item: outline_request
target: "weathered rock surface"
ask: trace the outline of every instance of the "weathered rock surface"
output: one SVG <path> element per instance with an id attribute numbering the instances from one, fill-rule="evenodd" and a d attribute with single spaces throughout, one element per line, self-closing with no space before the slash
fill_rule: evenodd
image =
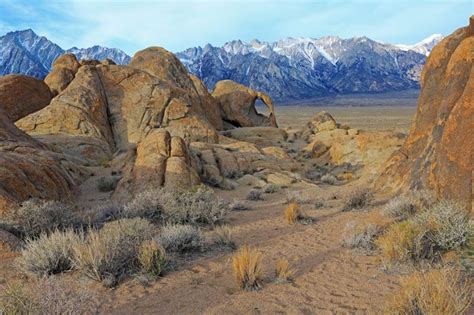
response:
<path id="1" fill-rule="evenodd" d="M 230 80 L 224 80 L 216 83 L 216 85 L 211 95 L 219 101 L 221 108 L 222 117 L 229 127 L 243 127 L 268 126 L 277 127 L 276 117 L 271 99 L 268 95 L 262 92 L 256 91 Z M 261 100 L 268 108 L 270 114 L 268 117 L 258 113 L 255 107 L 255 103 L 257 99 Z"/>
<path id="2" fill-rule="evenodd" d="M 9 120 L 13 122 L 29 114 L 41 109 L 50 103 L 52 95 L 47 85 L 42 81 L 29 76 L 12 74 L 6 76 L 0 77 L 0 106 Z"/>
<path id="3" fill-rule="evenodd" d="M 366 175 L 374 175 L 379 174 L 383 165 L 395 150 L 397 150 L 403 143 L 404 135 L 397 133 L 386 131 L 359 132 L 357 129 L 340 129 L 334 120 L 327 112 L 323 112 L 316 115 L 308 124 L 302 137 L 306 135 L 306 139 L 309 143 L 303 150 L 303 156 L 314 159 L 320 164 L 329 164 L 333 165 L 352 164 L 359 172 L 359 176 Z"/>
<path id="4" fill-rule="evenodd" d="M 126 191 L 138 192 L 151 187 L 162 187 L 176 189 L 185 189 L 200 183 L 200 180 L 192 161 L 187 147 L 182 138 L 176 137 L 172 137 L 169 132 L 163 129 L 154 129 L 137 146 L 136 153 L 126 171 L 124 177 L 119 186 L 118 192 L 125 190 Z"/>
<path id="5" fill-rule="evenodd" d="M 227 137 L 242 141 L 250 142 L 260 146 L 270 146 L 282 143 L 287 140 L 287 134 L 285 130 L 279 128 L 267 127 L 243 127 L 241 128 L 237 128 L 224 131 L 222 134 Z"/>
<path id="6" fill-rule="evenodd" d="M 114 140 L 108 118 L 107 107 L 107 99 L 103 89 L 99 72 L 94 66 L 81 66 L 74 79 L 61 94 L 54 98 L 50 105 L 41 110 L 18 121 L 16 125 L 29 134 L 41 137 L 43 141 L 57 148 L 65 153 L 81 157 L 87 161 L 99 161 L 110 158 L 115 148 Z"/>
<path id="7" fill-rule="evenodd" d="M 337 125 L 335 120 L 328 112 L 323 111 L 318 113 L 308 122 L 303 130 L 302 135 L 303 139 L 307 140 L 313 135 L 321 131 L 327 131 L 336 129 Z"/>
<path id="8" fill-rule="evenodd" d="M 68 199 L 72 197 L 72 192 L 82 179 L 84 175 L 83 170 L 62 155 L 51 151 L 44 145 L 17 128 L 8 118 L 6 108 L 0 107 L 0 217 L 17 207 L 19 202 L 33 197 L 47 199 Z"/>
<path id="9" fill-rule="evenodd" d="M 57 58 L 53 64 L 51 72 L 46 76 L 44 80 L 46 84 L 50 87 L 51 92 L 56 95 L 63 91 L 69 84 L 74 78 L 80 66 L 81 66 L 77 60 L 75 55 L 71 53 L 65 54 Z"/>
<path id="10" fill-rule="evenodd" d="M 385 170 L 376 183 L 377 188 L 392 192 L 425 188 L 434 190 L 440 197 L 460 200 L 472 208 L 472 182 L 474 138 L 472 132 L 474 128 L 474 102 L 473 98 L 474 84 L 474 70 L 473 66 L 474 50 L 474 16 L 471 16 L 469 26 L 459 29 L 439 43 L 432 51 L 423 70 L 421 78 L 421 92 L 418 103 L 418 108 L 415 119 L 406 142 L 388 161 Z"/>

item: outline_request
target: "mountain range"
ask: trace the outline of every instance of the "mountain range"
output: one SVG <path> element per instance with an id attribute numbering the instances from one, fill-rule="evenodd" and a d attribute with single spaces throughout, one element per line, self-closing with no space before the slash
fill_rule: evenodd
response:
<path id="1" fill-rule="evenodd" d="M 0 38 L 0 75 L 12 73 L 19 73 L 43 79 L 50 72 L 52 64 L 57 57 L 65 53 L 74 53 L 80 59 L 95 59 L 102 60 L 108 58 L 113 60 L 119 64 L 128 64 L 131 58 L 126 53 L 119 49 L 96 46 L 80 49 L 75 47 L 65 50 L 45 37 L 39 36 L 29 28 L 28 30 L 10 32 Z"/>
<path id="2" fill-rule="evenodd" d="M 430 51 L 443 38 L 440 34 L 435 34 L 415 45 L 394 45 L 373 40 L 366 37 L 356 37 L 345 40 L 335 36 L 329 36 L 316 39 L 310 38 L 285 38 L 275 42 L 266 42 L 254 40 L 247 43 L 240 40 L 229 41 L 219 48 L 209 44 L 204 47 L 189 48 L 176 54 L 190 72 L 198 76 L 210 90 L 218 80 L 230 79 L 255 89 L 263 91 L 280 101 L 307 99 L 335 94 L 376 93 L 418 88 L 421 70 Z M 72 48 L 65 50 L 45 37 L 39 36 L 30 30 L 10 32 L 0 38 L 0 75 L 11 73 L 21 73 L 40 78 L 44 78 L 51 69 L 51 65 L 59 55 L 69 52 L 74 53 L 80 59 L 111 59 L 120 64 L 128 64 L 131 57 L 119 49 L 96 46 L 88 48 Z"/>

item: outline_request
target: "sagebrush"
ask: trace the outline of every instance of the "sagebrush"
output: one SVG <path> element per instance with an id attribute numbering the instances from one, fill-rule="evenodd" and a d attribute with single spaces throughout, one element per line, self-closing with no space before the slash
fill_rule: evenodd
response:
<path id="1" fill-rule="evenodd" d="M 199 228 L 191 225 L 174 224 L 172 225 L 167 225 L 162 228 L 159 235 L 157 239 L 167 252 L 183 253 L 193 251 L 199 250 L 202 248 L 204 240 L 202 233 Z"/>

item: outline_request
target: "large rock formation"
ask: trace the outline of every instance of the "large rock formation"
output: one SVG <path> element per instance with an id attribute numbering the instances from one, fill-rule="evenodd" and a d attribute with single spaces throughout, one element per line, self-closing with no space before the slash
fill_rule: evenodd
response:
<path id="1" fill-rule="evenodd" d="M 53 94 L 56 95 L 65 89 L 74 78 L 80 66 L 74 54 L 65 54 L 56 59 L 52 66 L 52 70 L 45 78 L 45 82 L 50 88 Z"/>
<path id="2" fill-rule="evenodd" d="M 423 70 L 421 78 L 421 89 L 416 116 L 409 135 L 403 147 L 391 157 L 384 172 L 376 183 L 377 187 L 382 187 L 387 191 L 393 192 L 425 188 L 434 190 L 439 197 L 457 199 L 471 207 L 472 193 L 472 182 L 474 138 L 472 132 L 474 128 L 474 102 L 473 98 L 474 84 L 474 70 L 473 66 L 474 50 L 474 17 L 472 15 L 469 26 L 459 29 L 446 38 L 433 49 Z"/>
<path id="3" fill-rule="evenodd" d="M 0 217 L 16 207 L 18 203 L 29 198 L 60 199 L 68 199 L 72 197 L 72 191 L 80 182 L 84 175 L 83 170 L 62 155 L 51 151 L 43 144 L 32 138 L 16 127 L 11 118 L 16 119 L 33 111 L 37 106 L 39 96 L 32 93 L 29 102 L 20 96 L 19 101 L 14 108 L 6 106 L 0 100 Z M 23 79 L 12 83 L 11 89 L 20 91 L 25 82 Z"/>
<path id="4" fill-rule="evenodd" d="M 216 83 L 216 85 L 211 95 L 219 101 L 223 120 L 227 123 L 227 128 L 240 127 L 269 126 L 277 127 L 277 124 L 274 110 L 272 102 L 269 96 L 263 92 L 255 91 L 247 87 L 230 80 L 224 80 Z M 269 115 L 268 117 L 257 112 L 255 106 L 256 100 L 261 100 L 267 107 L 269 111 Z"/>
<path id="5" fill-rule="evenodd" d="M 24 75 L 8 75 L 0 78 L 0 106 L 4 111 L 10 121 L 15 121 L 31 113 L 41 109 L 50 103 L 52 95 L 49 88 L 43 81 Z"/>

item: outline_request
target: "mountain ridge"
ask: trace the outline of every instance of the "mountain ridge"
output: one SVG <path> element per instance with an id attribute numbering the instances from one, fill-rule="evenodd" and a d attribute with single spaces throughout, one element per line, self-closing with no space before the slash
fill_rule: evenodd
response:
<path id="1" fill-rule="evenodd" d="M 230 41 L 219 47 L 210 44 L 189 48 L 175 54 L 192 74 L 198 76 L 211 90 L 218 81 L 229 79 L 267 93 L 279 101 L 308 99 L 336 94 L 377 93 L 419 88 L 419 77 L 426 57 L 434 46 L 442 39 L 442 35 L 435 34 L 413 45 L 391 44 L 373 40 L 365 36 L 344 39 L 337 36 L 326 36 L 318 38 L 296 37 L 286 37 L 274 42 L 268 42 L 255 39 L 248 42 L 237 40 Z M 74 53 L 78 59 L 112 59 L 118 64 L 128 64 L 131 57 L 119 49 L 104 47 L 97 45 L 87 48 L 72 47 L 66 50 L 42 36 L 38 36 L 32 29 L 10 32 L 0 38 L 0 75 L 11 73 L 21 73 L 43 79 L 50 70 L 53 62 L 59 55 L 66 53 Z"/>

